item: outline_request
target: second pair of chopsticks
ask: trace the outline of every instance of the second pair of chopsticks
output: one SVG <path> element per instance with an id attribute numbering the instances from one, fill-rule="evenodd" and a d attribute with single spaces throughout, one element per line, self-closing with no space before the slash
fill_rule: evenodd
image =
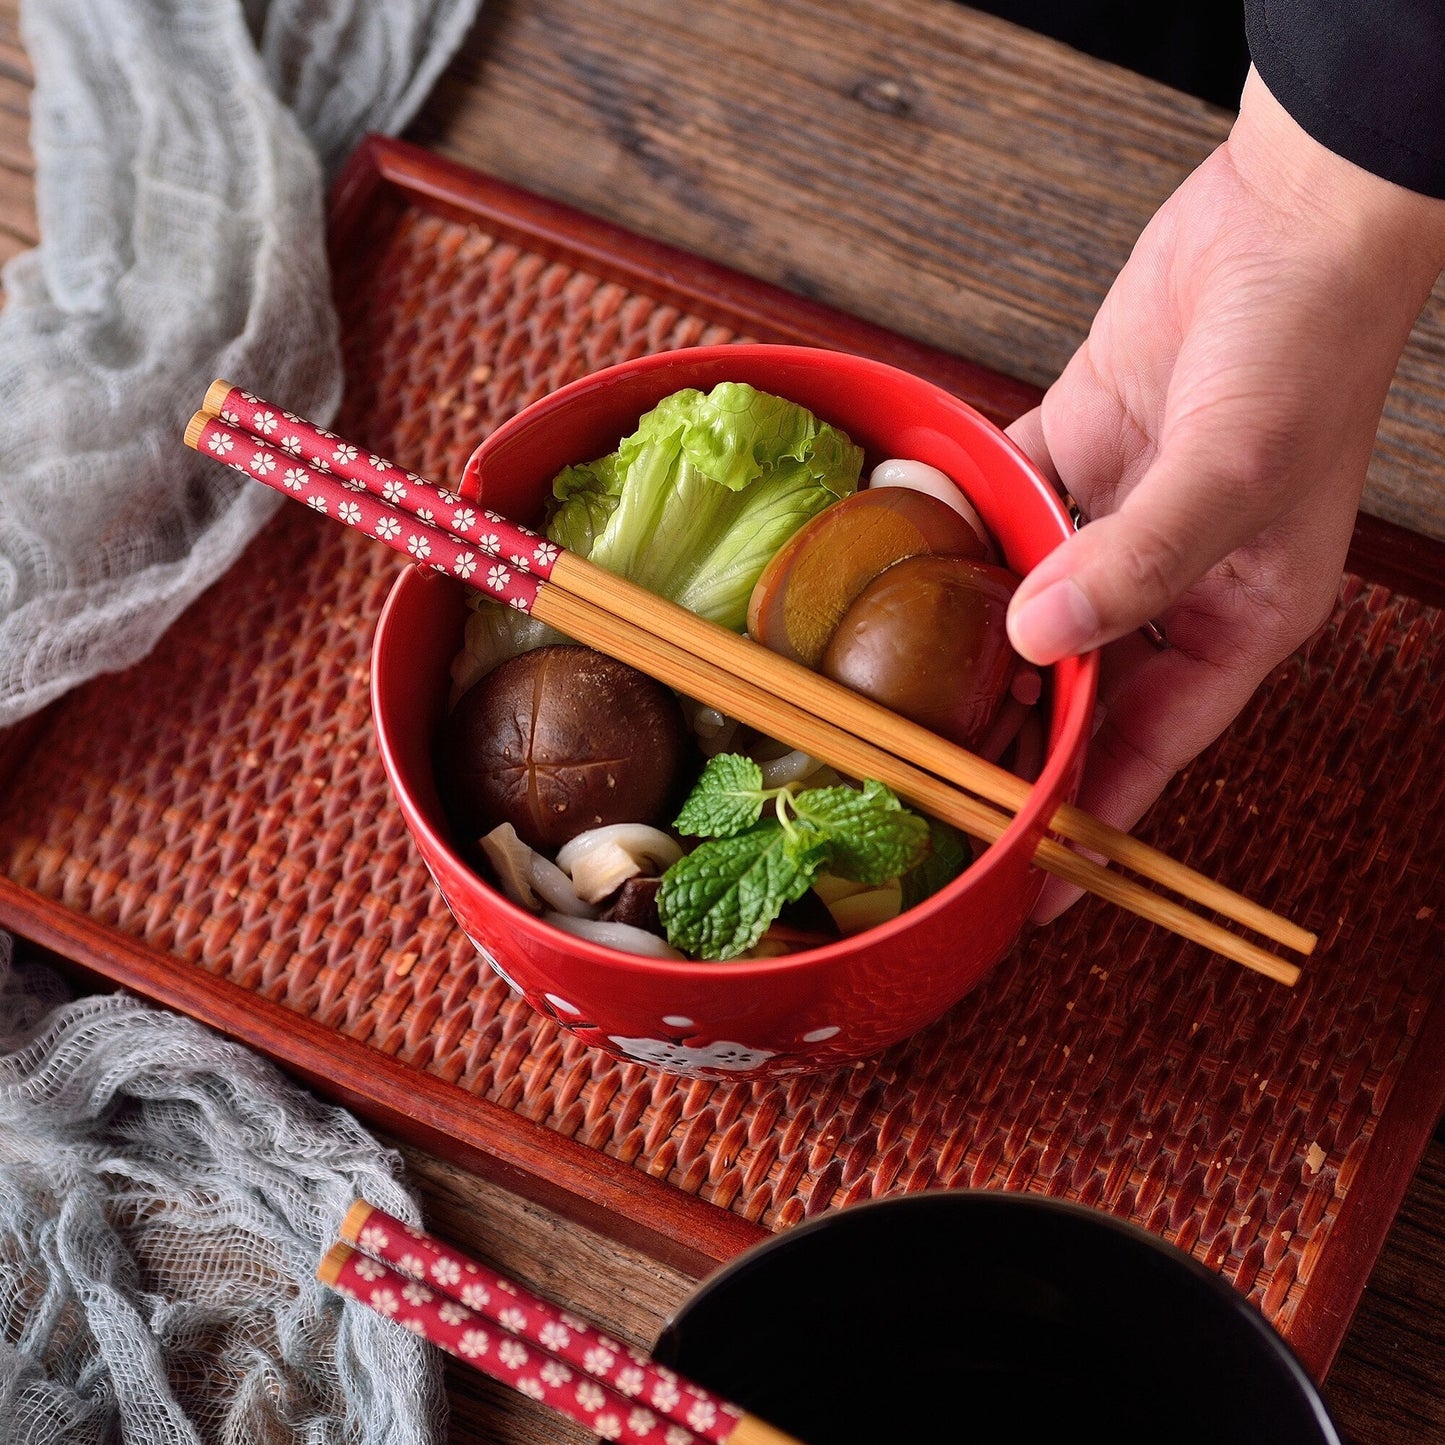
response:
<path id="1" fill-rule="evenodd" d="M 226 382 L 217 381 L 186 430 L 187 444 L 377 539 L 652 675 L 682 692 L 853 775 L 875 778 L 915 805 L 988 843 L 996 841 L 1025 802 L 1030 784 L 823 677 L 551 544 L 548 540 Z M 1117 872 L 1120 866 L 1300 953 L 1313 950 L 1315 935 L 1066 803 L 1057 809 L 1033 857 L 1040 868 L 1280 982 L 1296 983 L 1298 968 L 1177 901 Z M 1111 869 L 1065 845 L 1060 837 L 1096 852 L 1117 866 Z"/>
<path id="2" fill-rule="evenodd" d="M 638 1445 L 801 1445 L 795 1439 L 610 1338 L 590 1322 L 543 1299 L 444 1242 L 393 1217 L 362 1199 L 352 1205 L 317 1272 L 322 1282 L 390 1318 L 495 1379 L 577 1421 L 601 1437 Z"/>

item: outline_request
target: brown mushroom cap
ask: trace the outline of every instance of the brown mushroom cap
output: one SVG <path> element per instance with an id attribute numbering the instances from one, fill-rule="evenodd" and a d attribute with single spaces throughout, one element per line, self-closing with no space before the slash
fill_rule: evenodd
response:
<path id="1" fill-rule="evenodd" d="M 524 841 L 541 851 L 553 851 L 585 829 L 626 821 L 668 822 L 687 754 L 687 733 L 678 701 L 669 689 L 637 670 L 584 646 L 555 645 L 529 651 L 500 665 L 464 694 L 443 730 L 438 755 L 439 783 L 460 823 L 472 836 L 508 821 Z"/>

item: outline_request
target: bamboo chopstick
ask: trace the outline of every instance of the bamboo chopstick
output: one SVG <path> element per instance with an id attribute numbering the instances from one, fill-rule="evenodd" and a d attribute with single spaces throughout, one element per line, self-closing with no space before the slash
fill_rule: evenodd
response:
<path id="1" fill-rule="evenodd" d="M 279 489 L 305 494 L 312 506 L 496 594 L 592 647 L 608 651 L 693 696 L 855 775 L 873 776 L 916 804 L 984 840 L 994 842 L 1012 820 L 957 788 L 970 788 L 1007 807 L 1021 807 L 1031 791 L 1027 783 L 838 685 L 587 562 L 483 509 L 480 515 L 454 495 L 342 440 L 223 382 L 216 382 L 186 431 L 186 442 Z M 1182 906 L 1046 837 L 1034 856 L 1040 867 L 1280 982 L 1295 983 L 1299 969 Z M 1311 950 L 1315 936 L 1072 806 L 1063 805 L 1048 825 L 1188 898 L 1299 951 Z M 436 525 L 436 512 L 447 508 L 460 532 Z M 948 777 L 944 783 L 917 764 Z"/>
<path id="2" fill-rule="evenodd" d="M 667 1368 L 609 1338 L 592 1323 L 541 1298 L 451 1246 L 360 1199 L 352 1205 L 317 1273 L 322 1282 L 370 1306 L 501 1382 L 551 1406 L 601 1435 L 639 1445 L 798 1445 L 799 1441 Z"/>
<path id="3" fill-rule="evenodd" d="M 802 710 L 833 720 L 881 749 L 906 759 L 1010 811 L 1019 811 L 1030 797 L 1031 785 L 1012 773 L 818 674 L 610 573 L 574 554 L 563 552 L 557 560 L 549 581 L 573 596 L 611 611 L 636 615 L 644 605 L 668 622 L 665 631 L 732 673 L 753 678 L 766 692 L 793 699 Z M 1308 955 L 1317 943 L 1316 935 L 1065 801 L 1047 822 L 1050 830 L 1298 952 Z"/>
<path id="4" fill-rule="evenodd" d="M 874 778 L 916 806 L 986 842 L 996 842 L 1013 819 L 930 774 L 828 722 L 804 708 L 710 662 L 676 648 L 646 630 L 593 610 L 565 592 L 541 591 L 533 614 L 557 629 L 755 727 L 785 743 L 822 759 L 850 776 Z M 1290 987 L 1298 981 L 1300 969 L 1199 915 L 1045 836 L 1034 850 L 1033 861 L 1044 870 Z"/>

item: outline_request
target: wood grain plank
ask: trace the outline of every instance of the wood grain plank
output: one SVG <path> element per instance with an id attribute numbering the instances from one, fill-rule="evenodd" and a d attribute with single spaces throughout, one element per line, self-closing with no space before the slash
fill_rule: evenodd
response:
<path id="1" fill-rule="evenodd" d="M 1228 132 L 1228 113 L 946 0 L 737 0 L 721 25 L 715 8 L 639 0 L 580 7 L 561 0 L 489 0 L 473 33 L 410 132 L 412 138 L 489 172 L 1042 386 L 1068 359 L 1142 226 L 1186 174 Z M 1364 505 L 1374 515 L 1445 538 L 1445 496 L 1439 459 L 1445 452 L 1445 289 L 1441 287 L 1421 320 L 1392 394 Z"/>
<path id="2" fill-rule="evenodd" d="M 696 1276 L 664 1264 L 651 1255 L 594 1232 L 434 1154 L 395 1137 L 383 1136 L 383 1142 L 399 1150 L 406 1162 L 408 1179 L 424 1198 L 428 1228 L 543 1295 L 570 1306 L 629 1343 L 649 1349 L 664 1319 L 696 1288 Z"/>
<path id="3" fill-rule="evenodd" d="M 28 91 L 33 84 L 34 76 L 28 55 L 16 39 L 9 39 L 0 34 L 0 76 L 6 80 L 22 86 Z M 12 103 L 7 99 L 6 104 Z"/>
<path id="4" fill-rule="evenodd" d="M 34 162 L 25 128 L 6 112 L 0 112 L 0 165 L 25 178 L 31 189 L 34 184 Z"/>
<path id="5" fill-rule="evenodd" d="M 0 0 L 0 266 L 38 242 L 39 230 L 34 191 L 34 162 L 30 142 L 30 105 L 34 74 L 28 56 L 20 42 L 18 0 Z"/>
<path id="6" fill-rule="evenodd" d="M 1407 1442 L 1445 1441 L 1445 1268 L 1445 1134 L 1442 1130 L 1429 1150 L 1379 1259 L 1328 1382 L 1329 1399 L 1353 1445 L 1403 1445 Z"/>
<path id="7" fill-rule="evenodd" d="M 1226 130 L 1226 116 L 1160 88 L 1145 94 L 1115 72 L 991 19 L 963 27 L 956 6 L 931 0 L 746 2 L 734 8 L 724 38 L 708 9 L 631 0 L 582 12 L 557 0 L 488 4 L 480 26 L 415 128 L 416 136 L 488 169 L 644 231 L 1036 382 L 1048 381 L 1067 357 L 1146 215 Z M 1117 132 L 1154 138 L 1119 154 L 1103 116 L 1124 112 Z M 1112 198 L 1082 229 L 1075 221 L 1084 202 L 1106 191 Z M 524 134 L 514 124 L 522 110 L 533 118 Z M 1078 100 L 1066 115 L 1056 92 Z"/>

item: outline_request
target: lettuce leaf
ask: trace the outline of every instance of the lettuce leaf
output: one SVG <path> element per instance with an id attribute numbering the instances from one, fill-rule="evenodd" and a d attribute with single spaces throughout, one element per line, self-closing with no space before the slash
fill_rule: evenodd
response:
<path id="1" fill-rule="evenodd" d="M 553 541 L 722 625 L 742 630 L 753 585 L 773 553 L 802 525 L 830 503 L 857 490 L 863 450 L 801 406 L 741 383 L 721 383 L 706 394 L 691 388 L 666 397 L 607 458 L 565 469 L 554 482 L 555 507 L 546 532 Z"/>

